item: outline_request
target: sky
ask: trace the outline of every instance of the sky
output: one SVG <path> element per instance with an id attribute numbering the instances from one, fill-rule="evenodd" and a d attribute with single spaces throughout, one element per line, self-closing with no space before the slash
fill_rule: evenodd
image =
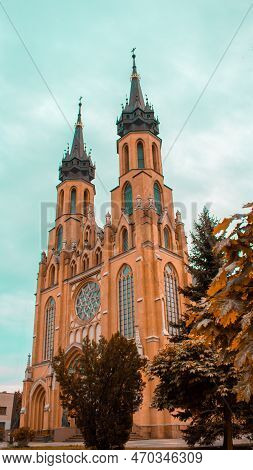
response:
<path id="1" fill-rule="evenodd" d="M 253 8 L 249 13 L 235 36 L 236 31 L 251 4 L 249 0 L 157 0 L 130 0 L 126 2 L 94 0 L 54 0 L 34 1 L 0 0 L 0 211 L 1 217 L 0 252 L 0 391 L 11 391 L 22 387 L 27 356 L 31 349 L 37 272 L 41 251 L 46 248 L 47 230 L 53 222 L 58 180 L 58 168 L 67 145 L 73 140 L 71 127 L 75 123 L 79 96 L 83 96 L 83 115 L 85 140 L 97 167 L 96 188 L 96 212 L 99 223 L 104 225 L 104 215 L 110 203 L 110 190 L 118 184 L 118 162 L 116 148 L 116 120 L 130 88 L 131 48 L 136 47 L 137 63 L 143 93 L 147 95 L 159 117 L 165 183 L 173 188 L 175 207 L 181 209 L 187 232 L 191 231 L 193 220 L 206 203 L 218 218 L 238 212 L 243 204 L 252 200 L 253 96 Z M 43 215 L 47 207 L 48 217 Z"/>

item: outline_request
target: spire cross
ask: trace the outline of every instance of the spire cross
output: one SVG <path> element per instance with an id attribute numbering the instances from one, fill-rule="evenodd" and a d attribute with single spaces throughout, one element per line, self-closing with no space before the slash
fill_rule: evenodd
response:
<path id="1" fill-rule="evenodd" d="M 82 126 L 81 117 L 81 113 L 82 101 L 83 97 L 81 96 L 80 96 L 78 105 L 79 105 L 78 119 L 77 120 L 76 126 Z"/>
<path id="2" fill-rule="evenodd" d="M 136 56 L 135 52 L 136 48 L 135 46 L 131 51 L 132 52 L 133 64 L 133 73 L 136 73 L 136 67 L 135 60 Z"/>

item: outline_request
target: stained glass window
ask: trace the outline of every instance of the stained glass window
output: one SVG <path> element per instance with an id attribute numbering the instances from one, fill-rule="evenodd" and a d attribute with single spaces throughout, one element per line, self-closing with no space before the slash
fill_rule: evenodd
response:
<path id="1" fill-rule="evenodd" d="M 132 188 L 130 184 L 128 183 L 127 183 L 124 190 L 124 209 L 127 214 L 130 215 L 133 213 L 133 205 Z"/>
<path id="2" fill-rule="evenodd" d="M 45 325 L 45 339 L 44 356 L 44 360 L 49 360 L 51 361 L 53 357 L 54 342 L 54 338 L 55 316 L 55 302 L 54 300 L 51 296 L 48 301 L 46 306 Z"/>
<path id="3" fill-rule="evenodd" d="M 62 226 L 60 226 L 57 233 L 57 248 L 58 254 L 62 249 L 62 244 L 63 234 L 63 230 Z"/>
<path id="4" fill-rule="evenodd" d="M 178 285 L 177 276 L 175 271 L 172 265 L 167 264 L 165 268 L 164 275 L 165 290 L 166 306 L 167 319 L 168 325 L 168 329 L 169 333 L 173 336 L 179 334 L 179 327 L 177 326 L 179 322 L 179 308 L 178 289 Z"/>
<path id="5" fill-rule="evenodd" d="M 80 291 L 77 297 L 76 304 L 76 314 L 81 320 L 88 321 L 97 313 L 100 305 L 100 289 L 99 285 L 95 282 L 88 282 Z"/>
<path id="6" fill-rule="evenodd" d="M 74 189 L 76 188 L 72 189 L 71 194 L 71 205 L 70 209 L 71 214 L 75 214 L 76 212 L 76 189 Z"/>
<path id="7" fill-rule="evenodd" d="M 144 153 L 143 146 L 142 142 L 138 142 L 137 147 L 138 166 L 139 169 L 141 169 L 145 167 L 144 164 Z"/>
<path id="8" fill-rule="evenodd" d="M 119 280 L 119 305 L 120 327 L 120 333 L 128 338 L 134 338 L 134 296 L 133 275 L 132 270 L 129 265 L 124 265 L 120 273 Z"/>
<path id="9" fill-rule="evenodd" d="M 154 187 L 154 199 L 156 210 L 159 215 L 161 215 L 162 210 L 161 197 L 161 193 L 160 188 L 157 182 L 156 184 L 155 182 Z"/>

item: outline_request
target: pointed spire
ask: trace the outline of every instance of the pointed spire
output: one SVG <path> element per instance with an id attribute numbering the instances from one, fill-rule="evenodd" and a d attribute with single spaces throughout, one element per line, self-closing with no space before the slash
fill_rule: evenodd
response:
<path id="1" fill-rule="evenodd" d="M 140 77 L 137 71 L 135 48 L 131 50 L 133 63 L 132 65 L 131 84 L 129 100 L 126 99 L 126 104 L 122 106 L 122 110 L 120 118 L 116 122 L 118 135 L 121 137 L 129 132 L 147 131 L 151 132 L 157 136 L 159 133 L 159 124 L 154 115 L 154 111 L 146 96 L 146 104 L 144 101 L 140 81 Z"/>
<path id="2" fill-rule="evenodd" d="M 81 114 L 82 102 L 82 97 L 80 97 L 79 100 L 78 107 L 79 105 L 78 116 L 77 121 L 75 127 L 75 131 L 71 150 L 70 155 L 72 157 L 74 156 L 78 158 L 82 158 L 84 151 L 83 130 L 82 118 Z"/>
<path id="3" fill-rule="evenodd" d="M 31 363 L 31 354 L 30 353 L 28 354 L 27 367 L 30 367 Z"/>
<path id="4" fill-rule="evenodd" d="M 91 160 L 91 156 L 87 154 L 86 148 L 86 144 L 84 145 L 83 131 L 82 114 L 82 98 L 80 96 L 78 106 L 78 113 L 71 150 L 70 152 L 68 148 L 63 159 L 62 164 L 59 171 L 60 171 L 59 179 L 63 181 L 67 179 L 83 179 L 88 181 L 92 181 L 95 176 L 95 167 Z"/>
<path id="5" fill-rule="evenodd" d="M 142 92 L 140 82 L 140 77 L 137 72 L 137 68 L 135 60 L 136 56 L 135 52 L 136 48 L 133 48 L 131 52 L 132 52 L 132 56 L 133 62 L 131 78 L 131 85 L 129 102 L 129 106 L 131 110 L 138 108 L 144 109 L 145 106 Z"/>

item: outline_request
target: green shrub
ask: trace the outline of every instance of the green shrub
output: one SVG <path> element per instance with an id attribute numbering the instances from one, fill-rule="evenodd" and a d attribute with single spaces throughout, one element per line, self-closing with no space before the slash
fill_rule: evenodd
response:
<path id="1" fill-rule="evenodd" d="M 11 436 L 18 445 L 19 446 L 28 444 L 28 442 L 32 440 L 34 436 L 34 431 L 30 430 L 31 429 L 26 427 L 23 427 L 16 429 L 11 432 Z"/>

